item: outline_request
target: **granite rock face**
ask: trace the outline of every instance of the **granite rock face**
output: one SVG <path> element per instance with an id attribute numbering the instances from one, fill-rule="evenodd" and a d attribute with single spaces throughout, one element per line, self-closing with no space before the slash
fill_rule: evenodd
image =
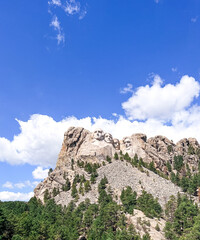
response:
<path id="1" fill-rule="evenodd" d="M 83 128 L 78 128 L 72 127 L 68 129 L 68 130 L 64 135 L 64 139 L 60 153 L 58 159 L 56 166 L 59 167 L 65 165 L 65 166 L 69 166 L 71 159 L 74 159 L 75 161 L 83 159 L 91 160 L 93 162 L 97 162 L 101 160 L 105 160 L 107 156 L 112 157 L 114 154 L 116 150 L 115 148 L 114 141 L 111 134 L 107 133 L 105 133 L 100 129 L 95 130 L 94 133 L 92 133 L 88 131 Z"/>
<path id="2" fill-rule="evenodd" d="M 133 170 L 131 165 L 129 170 L 125 167 L 127 163 L 118 160 L 114 160 L 113 156 L 116 152 L 118 155 L 127 153 L 132 159 L 137 153 L 138 158 L 142 158 L 144 162 L 149 163 L 153 162 L 156 169 L 162 172 L 166 175 L 170 175 L 167 168 L 167 161 L 173 166 L 174 156 L 182 155 L 184 162 L 189 167 L 192 173 L 198 171 L 200 152 L 200 146 L 196 139 L 192 138 L 184 139 L 180 140 L 177 144 L 163 136 L 158 136 L 147 139 L 147 135 L 140 133 L 134 134 L 128 137 L 124 137 L 121 141 L 117 139 L 113 139 L 112 135 L 108 133 L 104 133 L 101 129 L 97 129 L 92 133 L 83 128 L 77 127 L 70 127 L 67 132 L 65 132 L 62 146 L 55 169 L 48 177 L 35 188 L 35 196 L 42 201 L 43 201 L 46 189 L 49 193 L 53 193 L 53 189 L 59 189 L 59 195 L 55 197 L 56 202 L 66 206 L 72 199 L 69 192 L 63 192 L 62 190 L 67 178 L 72 182 L 77 174 L 85 176 L 86 180 L 90 181 L 90 176 L 84 169 L 79 166 L 79 162 L 94 164 L 94 163 L 98 164 L 100 168 L 97 171 L 100 177 L 105 174 L 112 183 L 110 187 L 114 187 L 114 191 L 119 192 L 129 183 L 139 180 L 143 183 L 142 178 L 146 180 L 145 189 L 156 197 L 160 198 L 160 202 L 163 206 L 163 197 L 168 200 L 169 196 L 164 196 L 164 193 L 161 194 L 162 189 L 168 188 L 168 184 L 172 184 L 169 189 L 175 189 L 172 193 L 167 190 L 171 195 L 176 193 L 181 190 L 169 181 L 164 183 L 162 178 L 156 175 L 153 179 L 156 179 L 157 182 L 153 183 L 151 178 L 146 179 L 144 173 L 141 178 L 138 169 Z M 92 185 L 93 193 L 88 193 L 93 202 L 97 201 L 98 196 L 97 189 L 97 185 Z M 134 182 L 132 185 L 133 190 L 139 189 Z M 112 164 L 108 164 L 107 159 L 108 158 L 112 160 Z M 185 170 L 183 168 L 182 173 L 184 174 Z M 120 172 L 120 168 L 125 170 Z M 156 192 L 162 196 L 157 196 Z M 100 182 L 99 176 L 97 182 Z"/>
<path id="3" fill-rule="evenodd" d="M 78 194 L 76 198 L 76 205 L 88 198 L 91 203 L 98 203 L 98 185 L 105 175 L 108 180 L 108 187 L 107 191 L 111 194 L 117 203 L 121 204 L 120 196 L 123 189 L 129 186 L 140 195 L 144 190 L 153 195 L 158 200 L 163 208 L 171 195 L 176 196 L 179 191 L 181 194 L 181 189 L 169 180 L 163 178 L 151 171 L 144 168 L 140 170 L 121 158 L 126 153 L 133 159 L 137 154 L 138 158 L 142 158 L 144 162 L 149 163 L 153 162 L 155 168 L 167 176 L 169 176 L 169 171 L 167 167 L 167 163 L 171 163 L 172 168 L 174 163 L 174 157 L 181 155 L 185 165 L 194 173 L 198 171 L 200 155 L 200 146 L 197 140 L 193 138 L 183 139 L 176 144 L 164 136 L 157 136 L 147 139 L 146 135 L 141 133 L 133 134 L 120 140 L 114 139 L 110 133 L 105 133 L 100 129 L 95 130 L 93 133 L 81 127 L 70 127 L 65 133 L 61 150 L 58 157 L 56 167 L 43 182 L 39 183 L 34 192 L 35 196 L 44 203 L 45 194 L 48 192 L 48 196 L 54 199 L 56 203 L 66 206 L 75 198 L 72 195 L 72 188 L 66 189 L 66 180 L 72 186 L 77 176 L 83 177 L 85 182 L 90 182 L 90 187 L 88 191 L 82 192 L 83 185 L 79 182 L 76 183 Z M 97 176 L 94 182 L 91 181 L 91 173 L 88 173 L 85 167 L 87 164 L 96 165 Z M 164 239 L 164 234 L 158 233 L 151 229 L 153 239 Z M 131 222 L 137 221 L 135 217 L 133 215 L 129 216 Z M 186 170 L 183 168 L 181 173 L 183 176 Z M 176 174 L 176 170 L 173 170 Z M 115 157 L 117 154 L 118 158 Z"/>

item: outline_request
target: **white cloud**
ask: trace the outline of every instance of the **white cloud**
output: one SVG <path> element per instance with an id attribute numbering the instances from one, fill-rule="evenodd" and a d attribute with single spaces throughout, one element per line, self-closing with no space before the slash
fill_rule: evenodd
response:
<path id="1" fill-rule="evenodd" d="M 51 117 L 43 115 L 39 115 L 35 114 L 37 115 L 32 115 L 30 119 L 26 122 L 21 121 L 17 120 L 20 126 L 21 132 L 19 135 L 15 136 L 12 142 L 5 138 L 0 138 L 0 161 L 5 161 L 11 164 L 19 164 L 28 163 L 32 165 L 37 165 L 45 167 L 54 166 L 62 141 L 64 132 L 72 125 L 79 126 L 84 126 L 89 129 L 91 125 L 91 118 L 87 118 L 79 120 L 74 117 L 70 117 L 63 120 L 59 122 L 54 121 Z"/>
<path id="2" fill-rule="evenodd" d="M 47 3 L 50 5 L 61 6 L 62 4 L 60 0 L 52 0 Z"/>
<path id="3" fill-rule="evenodd" d="M 198 19 L 198 16 L 191 18 L 191 22 L 196 23 Z"/>
<path id="4" fill-rule="evenodd" d="M 51 21 L 50 26 L 53 27 L 56 32 L 56 39 L 59 46 L 61 43 L 65 43 L 65 35 L 57 16 L 55 13 L 55 11 L 57 7 L 65 12 L 68 16 L 71 15 L 76 15 L 80 16 L 77 18 L 80 20 L 84 18 L 86 16 L 87 12 L 86 7 L 82 7 L 79 1 L 73 0 L 68 0 L 64 2 L 63 4 L 61 0 L 52 0 L 48 1 L 48 13 L 53 17 Z"/>
<path id="5" fill-rule="evenodd" d="M 121 95 L 122 94 L 125 94 L 129 92 L 133 92 L 132 88 L 133 90 L 133 85 L 129 83 L 128 82 L 127 86 L 120 90 Z"/>
<path id="6" fill-rule="evenodd" d="M 62 32 L 58 33 L 56 37 L 58 45 L 61 43 L 64 43 L 65 41 L 65 37 L 64 33 L 60 33 Z"/>
<path id="7" fill-rule="evenodd" d="M 48 175 L 48 173 L 49 169 L 44 169 L 41 167 L 37 167 L 32 173 L 34 179 L 43 179 L 47 177 Z"/>
<path id="8" fill-rule="evenodd" d="M 159 3 L 161 1 L 159 0 L 154 0 L 155 3 Z"/>
<path id="9" fill-rule="evenodd" d="M 85 8 L 84 10 L 80 12 L 79 20 L 81 20 L 86 16 L 87 12 L 87 10 Z"/>
<path id="10" fill-rule="evenodd" d="M 10 189 L 17 188 L 21 189 L 27 187 L 34 188 L 39 182 L 37 181 L 31 182 L 28 180 L 26 181 L 17 183 L 13 183 L 8 181 L 1 186 L 4 188 L 8 188 Z"/>
<path id="11" fill-rule="evenodd" d="M 59 21 L 57 16 L 55 14 L 55 17 L 54 15 L 50 24 L 50 26 L 52 26 L 57 33 L 57 36 L 56 37 L 58 45 L 61 43 L 64 43 L 65 41 L 65 37 Z"/>
<path id="12" fill-rule="evenodd" d="M 32 165 L 39 166 L 33 172 L 34 179 L 45 178 L 47 171 L 46 167 L 55 167 L 57 159 L 63 139 L 64 133 L 70 126 L 83 127 L 91 131 L 97 128 L 101 128 L 106 132 L 110 132 L 113 136 L 120 139 L 125 136 L 130 136 L 131 134 L 140 132 L 145 133 L 149 137 L 157 135 L 164 135 L 175 142 L 185 137 L 195 137 L 200 142 L 200 106 L 193 104 L 193 100 L 199 96 L 200 84 L 194 78 L 187 76 L 183 76 L 179 82 L 173 85 L 171 84 L 162 85 L 164 81 L 156 74 L 152 85 L 142 86 L 135 90 L 131 97 L 122 105 L 129 119 L 114 113 L 113 120 L 104 119 L 100 117 L 96 118 L 88 117 L 80 119 L 73 117 L 68 117 L 58 122 L 49 116 L 36 114 L 31 116 L 29 120 L 25 122 L 18 120 L 21 132 L 10 141 L 6 138 L 0 137 L 0 161 L 12 164 L 22 164 L 27 163 Z M 21 182 L 27 186 L 34 183 Z M 13 187 L 22 186 L 11 183 Z"/>
<path id="13" fill-rule="evenodd" d="M 10 182 L 8 181 L 2 185 L 3 188 L 7 188 L 12 189 L 13 188 L 13 184 Z"/>
<path id="14" fill-rule="evenodd" d="M 163 87 L 161 85 L 162 81 L 159 76 L 155 76 L 152 86 L 147 85 L 138 88 L 128 100 L 122 104 L 123 109 L 125 110 L 126 114 L 130 120 L 138 119 L 139 120 L 145 120 L 153 118 L 156 119 L 168 121 L 172 119 L 175 114 L 184 110 L 189 107 L 193 100 L 199 96 L 200 85 L 194 78 L 187 76 L 183 76 L 180 81 L 177 85 L 168 84 Z"/>
<path id="15" fill-rule="evenodd" d="M 66 1 L 66 6 L 64 6 L 64 9 L 67 14 L 72 15 L 76 14 L 80 12 L 80 2 L 76 2 L 75 0 L 68 0 L 70 1 Z"/>
<path id="16" fill-rule="evenodd" d="M 2 191 L 4 192 L 0 192 L 0 200 L 3 201 L 29 201 L 31 197 L 35 196 L 34 195 L 33 192 L 25 193 L 18 192 L 18 193 L 6 191 Z"/>
<path id="17" fill-rule="evenodd" d="M 25 184 L 21 182 L 22 183 L 17 183 L 16 182 L 15 187 L 21 189 L 25 187 L 26 185 Z"/>
<path id="18" fill-rule="evenodd" d="M 50 25 L 51 26 L 53 26 L 55 30 L 60 30 L 60 23 L 57 17 L 58 16 L 54 16 Z"/>

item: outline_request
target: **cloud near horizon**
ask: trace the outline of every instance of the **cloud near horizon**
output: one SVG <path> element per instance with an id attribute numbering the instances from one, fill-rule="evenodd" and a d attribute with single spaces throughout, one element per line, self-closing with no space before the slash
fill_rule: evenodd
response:
<path id="1" fill-rule="evenodd" d="M 145 133 L 149 137 L 157 135 L 163 135 L 175 141 L 175 142 L 185 137 L 195 137 L 200 142 L 200 120 L 200 106 L 194 103 L 194 99 L 198 98 L 200 89 L 200 84 L 194 78 L 187 76 L 183 76 L 180 81 L 174 85 L 170 84 L 163 85 L 163 80 L 156 74 L 152 85 L 141 86 L 134 91 L 129 99 L 121 105 L 125 111 L 126 116 L 121 116 L 115 115 L 112 120 L 101 118 L 88 117 L 80 119 L 73 116 L 69 117 L 57 122 L 52 117 L 44 115 L 36 114 L 32 115 L 29 120 L 25 122 L 17 119 L 16 120 L 19 124 L 21 132 L 17 135 L 11 141 L 3 137 L 0 137 L 0 161 L 14 165 L 27 163 L 33 165 L 41 167 L 35 169 L 33 175 L 36 179 L 47 173 L 47 169 L 42 168 L 55 167 L 56 163 L 63 139 L 64 133 L 70 126 L 83 127 L 93 132 L 97 128 L 101 128 L 106 132 L 110 132 L 115 137 L 120 139 L 125 136 L 129 136 L 134 133 L 140 132 Z"/>
<path id="2" fill-rule="evenodd" d="M 17 189 L 16 188 L 20 189 L 28 187 L 31 188 L 35 187 L 39 182 L 38 181 L 30 182 L 28 179 L 27 181 L 15 183 L 13 183 L 9 181 L 5 182 L 2 186 L 4 188 L 13 189 L 13 188 Z"/>
<path id="3" fill-rule="evenodd" d="M 15 192 L 3 191 L 4 192 L 0 192 L 0 197 L 1 201 L 29 201 L 32 196 L 33 198 L 34 194 L 33 192 L 25 193 L 17 192 L 16 194 Z"/>

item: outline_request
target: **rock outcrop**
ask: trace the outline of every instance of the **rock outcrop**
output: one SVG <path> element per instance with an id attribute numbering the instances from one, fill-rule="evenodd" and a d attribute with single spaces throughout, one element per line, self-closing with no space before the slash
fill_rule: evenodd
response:
<path id="1" fill-rule="evenodd" d="M 61 191 L 62 184 L 65 184 L 65 180 L 63 177 L 64 173 L 67 174 L 71 182 L 72 182 L 76 173 L 88 175 L 85 171 L 77 166 L 77 162 L 80 161 L 88 162 L 93 164 L 96 163 L 101 165 L 106 162 L 106 158 L 108 157 L 112 159 L 115 153 L 120 153 L 124 154 L 128 153 L 129 156 L 133 158 L 137 154 L 138 158 L 142 158 L 144 162 L 148 163 L 153 162 L 156 169 L 161 171 L 167 175 L 168 171 L 166 166 L 167 162 L 173 164 L 174 156 L 183 155 L 185 163 L 187 163 L 190 169 L 194 172 L 198 170 L 199 155 L 200 151 L 200 146 L 196 139 L 192 138 L 184 139 L 180 140 L 177 144 L 175 144 L 167 138 L 163 136 L 158 136 L 147 139 L 146 134 L 134 134 L 129 137 L 125 137 L 120 141 L 117 139 L 113 139 L 112 135 L 108 133 L 104 133 L 101 129 L 98 129 L 92 133 L 83 128 L 70 127 L 64 135 L 64 139 L 57 163 L 56 168 L 50 176 L 37 186 L 35 190 L 35 195 L 42 200 L 46 189 L 50 191 L 54 188 L 60 188 Z M 121 179 L 126 178 L 127 176 L 126 172 L 119 172 Z M 104 173 L 113 165 L 102 167 Z M 134 178 L 139 179 L 138 174 L 131 176 Z M 71 169 L 72 160 L 74 163 L 74 170 Z M 111 172 L 107 177 L 111 176 Z M 60 200 L 61 201 L 63 205 L 65 203 Z M 122 164 L 118 162 L 117 164 Z M 129 180 L 127 182 L 128 185 Z"/>
<path id="2" fill-rule="evenodd" d="M 198 172 L 200 152 L 200 146 L 196 139 L 192 138 L 184 139 L 180 140 L 177 144 L 163 136 L 158 136 L 147 139 L 147 135 L 140 133 L 134 134 L 128 137 L 124 137 L 121 141 L 118 139 L 113 139 L 112 135 L 108 133 L 104 133 L 100 128 L 92 133 L 83 128 L 70 127 L 64 135 L 64 139 L 55 169 L 49 175 L 44 181 L 38 184 L 34 191 L 36 197 L 44 203 L 45 194 L 54 199 L 57 204 L 68 205 L 73 198 L 72 189 L 66 187 L 66 180 L 71 187 L 77 177 L 82 177 L 84 183 L 90 184 L 89 190 L 83 192 L 81 180 L 76 182 L 76 187 L 79 193 L 76 197 L 76 203 L 78 204 L 88 198 L 90 199 L 91 203 L 97 203 L 98 199 L 98 185 L 103 177 L 106 176 L 108 180 L 109 191 L 117 202 L 121 205 L 120 195 L 123 188 L 129 186 L 140 195 L 144 190 L 153 195 L 158 200 L 163 208 L 171 195 L 175 195 L 182 190 L 170 181 L 161 177 L 157 174 L 144 168 L 142 170 L 132 166 L 129 162 L 125 160 L 121 157 L 127 155 L 130 160 L 137 156 L 137 159 L 142 158 L 143 162 L 149 164 L 153 162 L 155 169 L 159 171 L 167 177 L 170 174 L 166 164 L 174 165 L 174 157 L 181 155 L 183 158 L 184 164 L 193 173 Z M 91 173 L 88 169 L 88 163 L 92 169 L 94 166 L 96 175 L 95 181 L 91 181 Z M 130 217 L 130 221 L 134 222 L 134 216 Z M 182 174 L 186 171 L 183 169 Z M 177 171 L 172 169 L 175 173 Z M 159 235 L 158 233 L 152 233 Z"/>

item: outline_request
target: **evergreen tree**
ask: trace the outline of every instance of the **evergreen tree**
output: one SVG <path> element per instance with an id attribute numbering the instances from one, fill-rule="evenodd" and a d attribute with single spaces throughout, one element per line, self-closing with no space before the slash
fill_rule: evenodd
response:
<path id="1" fill-rule="evenodd" d="M 120 198 L 124 207 L 125 211 L 129 213 L 129 214 L 133 214 L 133 210 L 136 205 L 137 201 L 136 199 L 137 197 L 137 193 L 132 191 L 131 187 L 129 186 L 125 189 L 123 189 L 121 194 Z"/>

